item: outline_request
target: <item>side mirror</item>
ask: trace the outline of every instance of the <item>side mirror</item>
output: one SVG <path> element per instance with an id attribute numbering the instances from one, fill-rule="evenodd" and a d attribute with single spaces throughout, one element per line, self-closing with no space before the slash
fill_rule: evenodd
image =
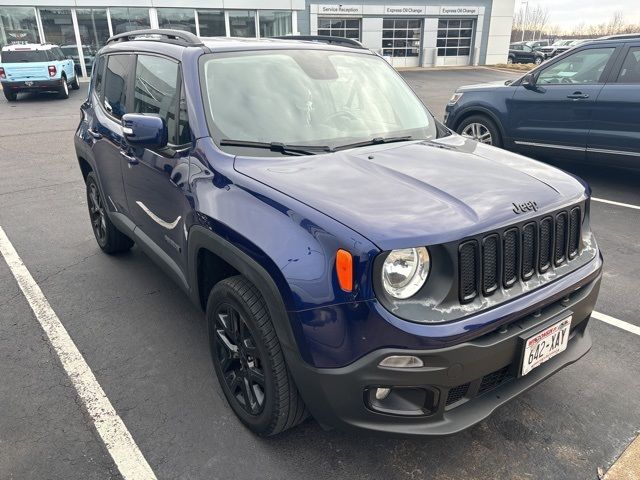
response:
<path id="1" fill-rule="evenodd" d="M 167 126 L 164 120 L 158 116 L 141 114 L 125 114 L 122 118 L 122 128 L 124 136 L 129 144 L 133 146 L 139 146 L 145 148 L 163 148 L 167 145 L 168 139 L 168 131 Z"/>
<path id="2" fill-rule="evenodd" d="M 527 73 L 523 78 L 521 82 L 521 84 L 524 88 L 531 89 L 535 88 L 535 78 L 533 74 L 531 73 Z"/>

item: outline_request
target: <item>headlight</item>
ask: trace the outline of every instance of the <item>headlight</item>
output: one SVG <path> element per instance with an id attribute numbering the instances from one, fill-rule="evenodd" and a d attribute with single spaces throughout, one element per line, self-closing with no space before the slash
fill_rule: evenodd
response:
<path id="1" fill-rule="evenodd" d="M 385 289 L 388 294 L 398 299 L 405 299 L 414 295 L 424 284 L 427 278 L 430 267 L 430 260 L 428 252 L 425 247 L 392 250 L 386 258 L 382 267 L 382 282 Z"/>
<path id="2" fill-rule="evenodd" d="M 463 93 L 461 92 L 457 92 L 453 94 L 448 103 L 451 105 L 452 105 L 458 102 L 458 101 L 463 95 Z"/>

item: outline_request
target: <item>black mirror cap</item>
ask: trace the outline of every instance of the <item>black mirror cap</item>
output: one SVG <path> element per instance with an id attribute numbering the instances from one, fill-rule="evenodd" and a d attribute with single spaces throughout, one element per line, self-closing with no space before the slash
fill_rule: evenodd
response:
<path id="1" fill-rule="evenodd" d="M 155 148 L 157 149 L 166 147 L 168 142 L 168 131 L 166 123 L 164 119 L 156 115 L 148 114 L 125 114 L 122 118 L 122 124 L 123 134 L 129 144 L 133 146 L 139 146 L 145 148 Z"/>
<path id="2" fill-rule="evenodd" d="M 534 88 L 535 86 L 535 78 L 534 74 L 530 73 L 528 73 L 522 78 L 521 83 L 521 85 L 526 88 Z"/>

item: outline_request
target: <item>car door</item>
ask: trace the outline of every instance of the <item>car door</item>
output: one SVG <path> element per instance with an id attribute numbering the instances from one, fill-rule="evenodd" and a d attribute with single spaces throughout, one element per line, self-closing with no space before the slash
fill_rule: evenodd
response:
<path id="1" fill-rule="evenodd" d="M 517 85 L 515 93 L 508 103 L 510 123 L 509 130 L 515 149 L 535 155 L 558 155 L 561 151 L 563 156 L 579 159 L 584 159 L 586 155 L 586 145 L 596 99 L 603 87 L 603 80 L 611 67 L 616 48 L 611 46 L 601 47 L 596 45 L 587 47 L 552 62 L 547 66 L 536 71 L 532 78 L 532 85 Z"/>
<path id="2" fill-rule="evenodd" d="M 101 63 L 95 75 L 94 91 L 90 100 L 94 108 L 86 110 L 89 116 L 87 122 L 93 156 L 97 165 L 99 179 L 109 210 L 127 215 L 128 207 L 122 177 L 122 156 L 124 152 L 124 139 L 121 122 L 122 116 L 129 111 L 131 94 L 128 88 L 130 76 L 134 67 L 135 56 L 128 54 L 112 54 L 106 57 L 101 57 Z"/>
<path id="3" fill-rule="evenodd" d="M 587 157 L 589 161 L 632 167 L 640 166 L 640 45 L 627 45 L 621 53 L 620 57 L 607 82 L 602 89 L 596 103 L 592 127 L 589 133 L 587 141 Z"/>
<path id="4" fill-rule="evenodd" d="M 526 45 L 522 45 L 522 50 L 521 54 L 522 62 L 525 63 L 533 63 L 534 61 L 534 55 L 533 50 L 530 46 Z"/>
<path id="5" fill-rule="evenodd" d="M 188 177 L 191 140 L 184 97 L 179 63 L 174 60 L 160 56 L 139 54 L 136 59 L 132 113 L 159 116 L 165 120 L 168 131 L 168 147 L 156 150 L 129 146 L 123 161 L 123 175 L 129 210 L 136 225 L 136 231 L 147 245 L 163 262 L 180 281 L 185 282 L 187 260 L 185 216 L 192 210 L 188 198 Z"/>

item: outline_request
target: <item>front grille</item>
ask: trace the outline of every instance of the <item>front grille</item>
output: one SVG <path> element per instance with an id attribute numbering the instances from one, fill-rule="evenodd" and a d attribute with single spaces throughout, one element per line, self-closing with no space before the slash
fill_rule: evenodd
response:
<path id="1" fill-rule="evenodd" d="M 510 371 L 510 366 L 506 366 L 483 377 L 477 395 L 480 395 L 496 388 L 511 378 Z"/>
<path id="2" fill-rule="evenodd" d="M 448 406 L 459 401 L 467 394 L 470 384 L 471 383 L 464 383 L 466 384 L 459 385 L 449 390 L 447 397 L 446 404 L 444 405 Z"/>
<path id="3" fill-rule="evenodd" d="M 579 255 L 582 217 L 580 207 L 576 206 L 568 211 L 562 211 L 525 224 L 508 228 L 502 232 L 490 232 L 481 238 L 463 241 L 458 250 L 459 299 L 463 303 L 471 302 L 479 295 L 489 296 L 496 291 L 501 284 L 504 289 L 509 289 L 520 281 L 526 282 L 534 277 L 536 273 L 545 273 L 553 266 L 558 267 Z"/>

